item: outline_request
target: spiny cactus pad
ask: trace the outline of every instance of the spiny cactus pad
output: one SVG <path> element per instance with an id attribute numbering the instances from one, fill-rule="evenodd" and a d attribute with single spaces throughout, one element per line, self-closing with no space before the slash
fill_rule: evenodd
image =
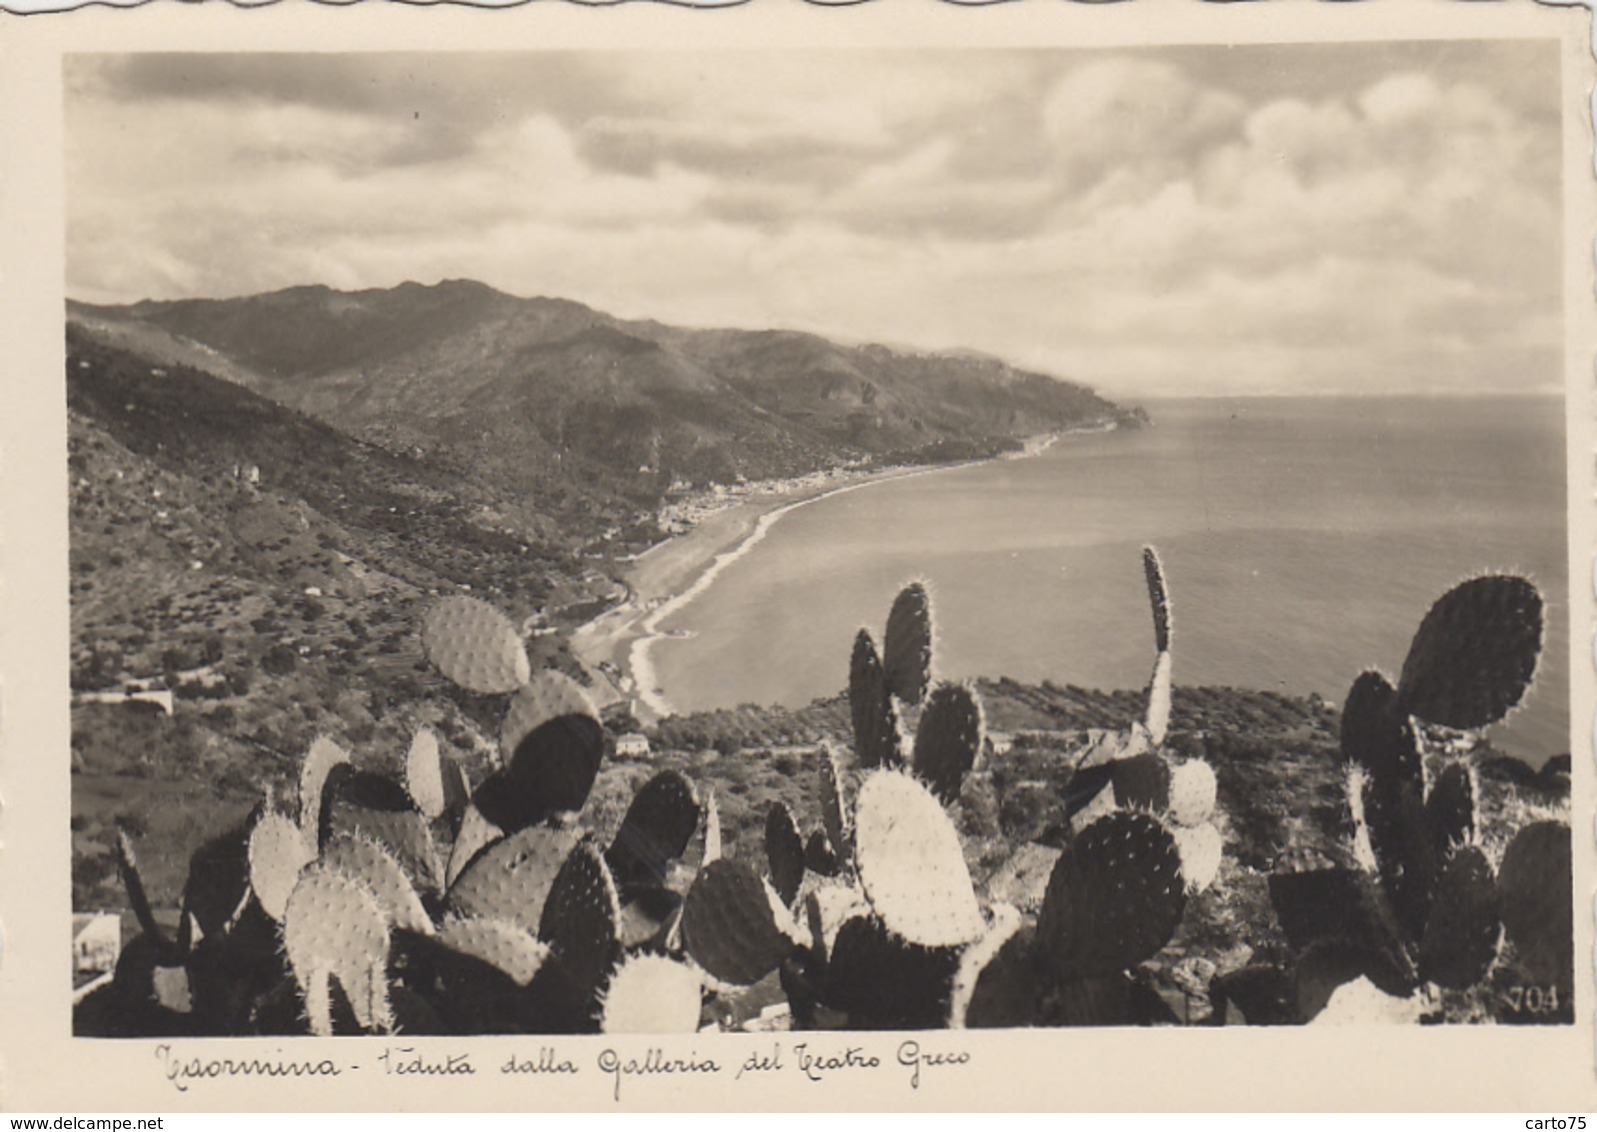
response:
<path id="1" fill-rule="evenodd" d="M 1169 806 L 1170 800 L 1171 769 L 1165 759 L 1156 753 L 1147 753 L 1116 760 L 1109 765 L 1116 803 L 1122 807 L 1162 814 Z"/>
<path id="2" fill-rule="evenodd" d="M 839 860 L 846 863 L 853 857 L 853 828 L 852 809 L 845 794 L 847 771 L 843 763 L 843 751 L 828 743 L 824 749 L 824 758 L 820 759 L 822 821 L 828 840 Z"/>
<path id="3" fill-rule="evenodd" d="M 275 921 L 281 921 L 290 895 L 297 884 L 301 870 L 315 858 L 315 851 L 299 826 L 280 813 L 266 813 L 250 832 L 248 851 L 250 885 L 263 910 Z"/>
<path id="4" fill-rule="evenodd" d="M 623 961 L 612 977 L 604 995 L 601 1029 L 606 1034 L 694 1033 L 698 1029 L 702 1003 L 702 984 L 698 973 L 683 963 L 659 955 L 640 955 Z"/>
<path id="5" fill-rule="evenodd" d="M 796 897 L 805 873 L 805 848 L 791 813 L 784 802 L 776 801 L 768 809 L 764 830 L 764 843 L 772 885 L 784 904 L 791 905 Z"/>
<path id="6" fill-rule="evenodd" d="M 1173 661 L 1171 652 L 1160 652 L 1149 680 L 1144 721 L 1152 744 L 1156 747 L 1164 743 L 1168 733 L 1173 703 Z"/>
<path id="7" fill-rule="evenodd" d="M 1217 798 L 1217 779 L 1214 771 L 1208 763 L 1200 759 L 1190 759 L 1171 767 L 1170 772 L 1168 818 L 1177 825 L 1191 827 L 1207 822 L 1213 814 Z"/>
<path id="8" fill-rule="evenodd" d="M 954 825 L 934 795 L 911 777 L 896 771 L 883 770 L 870 773 L 861 785 L 856 809 L 855 854 L 861 884 L 874 910 L 888 928 L 908 942 L 925 946 L 963 945 L 980 937 L 986 930 Z"/>
<path id="9" fill-rule="evenodd" d="M 1169 652 L 1172 627 L 1170 605 L 1162 562 L 1154 547 L 1143 547 L 1142 557 L 1155 631 L 1156 652 L 1163 653 Z"/>
<path id="10" fill-rule="evenodd" d="M 1091 977 L 1124 970 L 1152 956 L 1170 941 L 1187 903 L 1176 840 L 1160 821 L 1146 814 L 1122 811 L 1103 817 L 1086 828 L 1064 852 L 1051 877 L 1039 920 L 1038 941 L 1045 963 L 1062 978 Z"/>
<path id="11" fill-rule="evenodd" d="M 453 951 L 483 961 L 507 976 L 518 986 L 527 987 L 549 958 L 550 948 L 516 923 L 490 918 L 452 918 L 447 919 L 437 933 L 439 943 Z"/>
<path id="12" fill-rule="evenodd" d="M 446 904 L 458 917 L 494 918 L 512 922 L 533 933 L 540 928 L 543 909 L 557 874 L 580 840 L 579 830 L 532 825 L 492 844 L 477 855 L 449 888 Z"/>
<path id="13" fill-rule="evenodd" d="M 283 945 L 291 968 L 305 998 L 313 1033 L 323 1037 L 332 1034 L 329 975 L 337 978 L 362 1029 L 387 1029 L 389 1019 L 385 968 L 389 941 L 387 922 L 374 896 L 360 884 L 337 872 L 317 866 L 305 871 L 286 904 L 283 922 Z"/>
<path id="14" fill-rule="evenodd" d="M 559 870 L 546 900 L 540 917 L 539 937 L 548 943 L 574 985 L 587 994 L 595 993 L 609 972 L 619 948 L 618 925 L 620 910 L 615 885 L 600 851 L 590 840 L 578 844 Z"/>
<path id="15" fill-rule="evenodd" d="M 1467 764 L 1450 763 L 1441 771 L 1426 800 L 1425 811 L 1433 852 L 1439 860 L 1445 860 L 1455 846 L 1469 843 L 1475 832 L 1475 805 L 1476 789 Z"/>
<path id="16" fill-rule="evenodd" d="M 1212 822 L 1190 827 L 1175 827 L 1172 831 L 1180 858 L 1182 876 L 1188 892 L 1194 894 L 1206 890 L 1217 877 L 1223 856 L 1223 838 L 1218 828 Z"/>
<path id="17" fill-rule="evenodd" d="M 416 807 L 429 821 L 435 820 L 447 811 L 456 810 L 464 806 L 470 794 L 464 774 L 458 763 L 442 751 L 436 734 L 430 728 L 422 727 L 415 733 L 406 759 L 406 788 Z"/>
<path id="18" fill-rule="evenodd" d="M 952 988 L 949 1025 L 953 1029 L 1034 1026 L 1038 1013 L 1039 987 L 1042 980 L 1034 960 L 1035 926 L 1027 924 L 1015 909 L 1001 905 L 994 908 L 994 925 L 985 937 L 964 951 Z"/>
<path id="19" fill-rule="evenodd" d="M 433 925 L 405 871 L 390 853 L 380 845 L 364 837 L 346 834 L 335 837 L 324 849 L 321 864 L 324 869 L 337 872 L 363 885 L 376 900 L 392 927 L 422 934 L 432 934 Z"/>
<path id="20" fill-rule="evenodd" d="M 315 837 L 321 819 L 323 787 L 333 767 L 348 764 L 350 759 L 349 753 L 331 739 L 321 736 L 313 742 L 302 762 L 299 781 L 299 823 Z"/>
<path id="21" fill-rule="evenodd" d="M 804 847 L 804 865 L 807 870 L 823 877 L 837 877 L 841 868 L 841 863 L 824 831 L 820 829 L 814 829 Z"/>
<path id="22" fill-rule="evenodd" d="M 531 675 L 530 663 L 516 628 L 506 616 L 492 606 L 478 599 L 458 595 L 446 598 L 429 611 L 423 623 L 422 640 L 427 657 L 444 676 L 463 688 L 481 694 L 503 694 L 511 692 L 527 682 Z"/>
<path id="23" fill-rule="evenodd" d="M 427 821 L 412 805 L 410 797 L 397 783 L 380 775 L 339 766 L 329 777 L 324 793 L 321 843 L 324 847 L 338 835 L 355 835 L 377 842 L 391 853 L 420 892 L 438 893 L 444 885 L 446 875 Z"/>
<path id="24" fill-rule="evenodd" d="M 873 639 L 868 629 L 861 629 L 856 637 L 850 662 L 849 695 L 855 750 L 860 766 L 866 769 L 898 766 L 902 761 L 898 714 L 888 690 L 884 671 Z"/>
<path id="25" fill-rule="evenodd" d="M 598 721 L 599 713 L 587 691 L 573 679 L 557 670 L 545 669 L 540 671 L 512 696 L 501 724 L 499 740 L 502 760 L 508 764 L 525 738 L 534 731 L 552 721 L 567 716 L 583 716 Z"/>
<path id="26" fill-rule="evenodd" d="M 1570 827 L 1560 822 L 1544 821 L 1531 824 L 1520 831 L 1506 849 L 1497 877 L 1498 906 L 1503 924 L 1524 974 L 1545 984 L 1568 990 L 1573 978 L 1572 846 Z"/>
<path id="27" fill-rule="evenodd" d="M 488 845 L 504 836 L 504 831 L 484 817 L 474 804 L 468 804 L 463 815 L 461 825 L 451 849 L 446 872 L 446 886 L 452 886 L 481 851 Z"/>
<path id="28" fill-rule="evenodd" d="M 191 855 L 183 900 L 184 911 L 204 937 L 223 934 L 238 915 L 250 892 L 248 851 L 251 832 L 262 811 L 259 807 L 239 825 L 204 843 Z"/>
<path id="29" fill-rule="evenodd" d="M 700 814 L 697 792 L 692 782 L 677 770 L 666 770 L 655 775 L 642 786 L 632 800 L 606 856 L 617 884 L 624 894 L 638 888 L 656 887 L 664 883 L 669 864 L 682 855 L 698 826 Z"/>
<path id="30" fill-rule="evenodd" d="M 1476 729 L 1498 721 L 1519 703 L 1534 676 L 1542 644 L 1543 602 L 1535 586 L 1522 577 L 1498 575 L 1468 580 L 1441 597 L 1427 613 L 1414 637 L 1398 683 L 1397 698 L 1405 711 L 1431 722 L 1458 729 Z"/>
<path id="31" fill-rule="evenodd" d="M 719 806 L 713 788 L 708 791 L 705 806 L 704 835 L 704 844 L 701 859 L 701 866 L 720 859 L 723 853 L 721 824 L 719 814 Z"/>
<path id="32" fill-rule="evenodd" d="M 980 704 L 972 690 L 964 685 L 943 683 L 932 691 L 920 719 L 913 748 L 913 765 L 915 773 L 946 806 L 958 800 L 965 777 L 973 767 L 983 742 L 983 716 Z"/>
<path id="33" fill-rule="evenodd" d="M 680 924 L 683 943 L 693 960 L 710 976 L 724 984 L 749 986 L 774 970 L 795 947 L 781 902 L 748 864 L 733 859 L 721 858 L 700 869 L 686 899 Z"/>
<path id="34" fill-rule="evenodd" d="M 932 623 L 929 594 L 924 584 L 917 582 L 905 587 L 895 598 L 888 617 L 883 645 L 882 665 L 888 691 L 906 704 L 917 704 L 924 698 L 930 682 L 932 649 Z"/>
<path id="35" fill-rule="evenodd" d="M 923 947 L 904 940 L 874 916 L 857 916 L 846 921 L 838 931 L 830 952 L 823 1001 L 830 1007 L 848 1014 L 851 1027 L 877 1029 L 931 1029 L 944 1025 L 949 1015 L 954 977 L 959 965 L 960 949 L 953 947 Z"/>
<path id="36" fill-rule="evenodd" d="M 1463 989 L 1480 982 L 1497 956 L 1500 932 L 1494 874 L 1481 849 L 1465 847 L 1455 852 L 1442 874 L 1434 894 L 1418 958 L 1420 977 L 1444 987 Z"/>

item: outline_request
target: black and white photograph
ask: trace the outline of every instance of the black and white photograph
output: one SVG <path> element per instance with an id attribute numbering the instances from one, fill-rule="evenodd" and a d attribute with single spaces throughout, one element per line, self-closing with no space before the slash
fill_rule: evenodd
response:
<path id="1" fill-rule="evenodd" d="M 73 50 L 60 55 L 61 370 L 52 394 L 64 418 L 70 751 L 38 753 L 69 778 L 71 957 L 54 970 L 74 1046 L 208 1051 L 377 1050 L 441 1075 L 426 1040 L 535 1035 L 513 1047 L 554 1073 L 556 1038 L 632 1039 L 642 1074 L 841 1045 L 829 1031 L 979 1042 L 973 1031 L 1271 1029 L 1280 1036 L 1449 1029 L 1590 1033 L 1588 900 L 1574 886 L 1591 823 L 1572 806 L 1590 769 L 1589 626 L 1574 619 L 1591 560 L 1569 517 L 1591 503 L 1571 354 L 1566 41 L 1554 35 L 941 47 L 935 45 Z"/>

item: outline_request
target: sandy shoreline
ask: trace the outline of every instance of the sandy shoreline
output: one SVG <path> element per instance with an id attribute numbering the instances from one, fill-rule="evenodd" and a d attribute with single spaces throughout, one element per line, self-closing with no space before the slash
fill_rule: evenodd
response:
<path id="1" fill-rule="evenodd" d="M 700 595 L 724 569 L 749 552 L 785 513 L 810 503 L 886 481 L 946 472 L 999 459 L 1023 458 L 1041 453 L 1070 432 L 1098 431 L 1079 429 L 1032 439 L 1022 451 L 985 459 L 935 465 L 902 467 L 860 474 L 840 472 L 814 483 L 750 494 L 708 515 L 687 532 L 667 539 L 634 559 L 625 577 L 631 592 L 629 599 L 575 630 L 569 645 L 578 659 L 595 672 L 603 666 L 616 697 L 631 700 L 641 723 L 650 724 L 673 710 L 658 688 L 649 653 L 654 642 L 670 635 L 659 632 L 660 623 Z"/>

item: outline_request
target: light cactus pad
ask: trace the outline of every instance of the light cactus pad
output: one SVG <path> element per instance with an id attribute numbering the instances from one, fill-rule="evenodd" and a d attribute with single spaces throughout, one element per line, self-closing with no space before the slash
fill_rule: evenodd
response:
<path id="1" fill-rule="evenodd" d="M 835 854 L 843 865 L 853 857 L 853 816 L 846 795 L 847 771 L 843 763 L 843 753 L 841 749 L 829 743 L 824 746 L 823 758 L 819 760 L 821 780 L 821 808 L 823 828 Z"/>
<path id="2" fill-rule="evenodd" d="M 511 692 L 527 682 L 531 675 L 530 663 L 518 632 L 509 618 L 487 603 L 475 598 L 457 595 L 443 599 L 429 611 L 423 623 L 422 640 L 427 657 L 443 675 L 464 689 L 481 694 L 503 694 Z"/>
<path id="3" fill-rule="evenodd" d="M 1153 745 L 1157 747 L 1163 744 L 1168 734 L 1172 710 L 1172 678 L 1173 664 L 1171 652 L 1166 651 L 1158 654 L 1149 684 L 1144 722 Z"/>
<path id="4" fill-rule="evenodd" d="M 1223 838 L 1218 828 L 1212 822 L 1189 827 L 1176 826 L 1172 831 L 1180 859 L 1181 873 L 1187 892 L 1193 894 L 1207 890 L 1218 875 L 1223 855 Z"/>
<path id="5" fill-rule="evenodd" d="M 861 884 L 876 914 L 890 931 L 911 943 L 926 946 L 964 945 L 982 936 L 985 927 L 955 826 L 935 796 L 920 783 L 900 772 L 883 770 L 870 773 L 861 785 L 856 809 L 855 854 Z"/>
<path id="6" fill-rule="evenodd" d="M 1208 821 L 1213 815 L 1217 798 L 1217 779 L 1212 767 L 1202 759 L 1190 759 L 1171 767 L 1169 790 L 1168 818 L 1175 824 L 1188 827 L 1196 826 Z"/>
<path id="7" fill-rule="evenodd" d="M 584 716 L 598 722 L 599 712 L 587 691 L 572 678 L 554 669 L 543 669 L 517 690 L 510 700 L 500 728 L 499 746 L 503 762 L 509 764 L 523 740 L 538 728 L 564 716 Z"/>
<path id="8" fill-rule="evenodd" d="M 313 843 L 299 826 L 282 814 L 271 812 L 262 816 L 250 833 L 248 853 L 250 884 L 261 907 L 273 920 L 281 922 L 290 896 L 298 882 L 301 870 L 315 858 Z"/>
<path id="9" fill-rule="evenodd" d="M 417 808 L 429 821 L 435 820 L 447 811 L 464 805 L 470 793 L 464 773 L 458 763 L 443 752 L 436 733 L 423 726 L 414 735 L 406 760 L 406 788 Z"/>
<path id="10" fill-rule="evenodd" d="M 530 826 L 496 842 L 478 854 L 449 888 L 447 902 L 450 911 L 463 918 L 493 918 L 515 923 L 527 931 L 536 932 L 540 927 L 543 909 L 557 874 L 580 840 L 578 829 Z"/>
<path id="11" fill-rule="evenodd" d="M 343 748 L 327 736 L 319 736 L 311 745 L 301 765 L 299 784 L 299 823 L 315 841 L 321 816 L 323 789 L 332 768 L 350 763 L 350 754 Z"/>
<path id="12" fill-rule="evenodd" d="M 320 866 L 305 870 L 287 901 L 283 921 L 283 943 L 288 962 L 304 997 L 313 1034 L 328 1037 L 332 1032 L 329 976 L 336 977 L 349 1000 L 358 1024 L 365 1030 L 386 1030 L 393 1024 L 387 996 L 386 965 L 389 941 L 388 924 L 377 901 L 364 886 L 337 872 Z"/>
<path id="13" fill-rule="evenodd" d="M 722 858 L 723 853 L 721 824 L 718 804 L 715 791 L 712 787 L 707 793 L 705 804 L 703 850 L 701 858 L 701 867 Z"/>
<path id="14" fill-rule="evenodd" d="M 602 1033 L 613 1034 L 695 1033 L 699 1028 L 703 988 L 700 974 L 685 964 L 660 955 L 639 955 L 622 962 L 611 978 L 603 997 Z"/>
<path id="15" fill-rule="evenodd" d="M 550 948 L 516 923 L 490 918 L 451 918 L 446 920 L 437 935 L 439 943 L 460 954 L 472 957 L 490 965 L 522 987 L 529 985 L 550 955 Z"/>
<path id="16" fill-rule="evenodd" d="M 321 867 L 341 874 L 363 885 L 376 900 L 392 927 L 423 934 L 433 934 L 433 925 L 405 871 L 387 850 L 375 842 L 357 835 L 341 835 L 332 839 L 323 851 Z"/>

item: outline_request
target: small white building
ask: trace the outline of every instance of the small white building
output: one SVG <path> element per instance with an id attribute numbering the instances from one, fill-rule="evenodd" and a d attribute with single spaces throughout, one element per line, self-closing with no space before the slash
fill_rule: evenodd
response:
<path id="1" fill-rule="evenodd" d="M 74 914 L 73 919 L 73 964 L 76 972 L 107 972 L 115 969 L 121 951 L 121 927 L 119 917 L 106 913 Z"/>
<path id="2" fill-rule="evenodd" d="M 651 748 L 647 737 L 639 733 L 629 733 L 620 736 L 616 739 L 615 752 L 618 757 L 645 757 L 649 755 Z"/>

